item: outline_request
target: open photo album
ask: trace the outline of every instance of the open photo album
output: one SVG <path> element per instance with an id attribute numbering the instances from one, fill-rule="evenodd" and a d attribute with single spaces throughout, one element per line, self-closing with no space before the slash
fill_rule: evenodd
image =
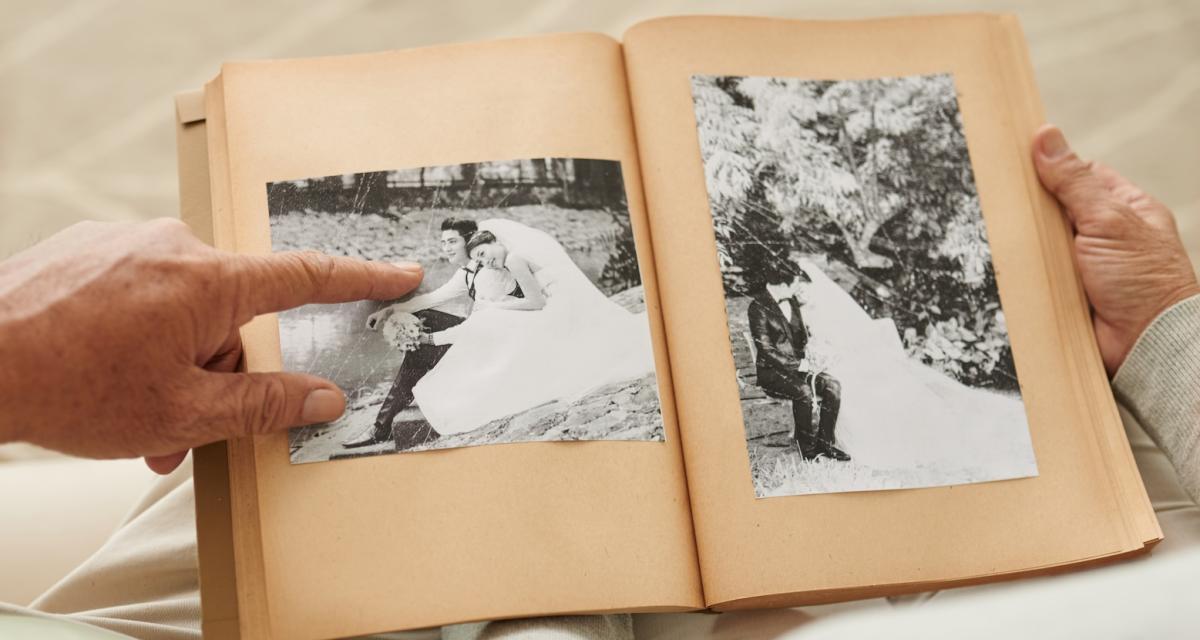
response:
<path id="1" fill-rule="evenodd" d="M 221 637 L 322 639 L 479 620 L 559 614 L 779 607 L 906 593 L 1050 572 L 1140 553 L 1162 539 L 1107 384 L 1071 255 L 1071 230 L 1033 172 L 1029 140 L 1044 118 L 1019 26 L 1012 16 L 978 14 L 862 21 L 808 21 L 707 17 L 665 18 L 635 25 L 619 41 L 597 34 L 572 34 L 328 58 L 227 63 L 204 90 L 177 98 L 182 217 L 217 248 L 244 253 L 308 250 L 375 261 L 419 262 L 425 273 L 420 289 L 400 300 L 309 306 L 257 318 L 243 329 L 246 369 L 302 371 L 328 378 L 345 390 L 348 409 L 338 421 L 210 445 L 194 453 L 204 631 Z"/>

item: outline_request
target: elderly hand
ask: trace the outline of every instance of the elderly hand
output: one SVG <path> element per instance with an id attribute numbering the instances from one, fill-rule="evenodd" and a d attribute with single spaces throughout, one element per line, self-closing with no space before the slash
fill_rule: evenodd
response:
<path id="1" fill-rule="evenodd" d="M 420 267 L 330 257 L 316 253 L 282 253 L 265 256 L 242 256 L 214 250 L 196 239 L 181 222 L 166 219 L 139 224 L 85 223 L 74 226 L 0 264 L 0 441 L 22 440 L 70 454 L 99 458 L 145 456 L 150 468 L 164 474 L 177 466 L 192 447 L 225 439 L 335 419 L 344 411 L 345 397 L 333 383 L 314 376 L 296 373 L 235 373 L 242 350 L 238 329 L 255 316 L 307 304 L 397 298 L 414 288 L 422 278 Z"/>
<path id="2" fill-rule="evenodd" d="M 1157 316 L 1171 306 L 1200 292 L 1195 273 L 1180 239 L 1171 210 L 1111 169 L 1096 162 L 1084 161 L 1072 152 L 1058 127 L 1045 125 L 1034 136 L 1034 160 L 1042 183 L 1062 204 L 1075 229 L 1074 249 L 1075 258 L 1087 296 L 1093 309 L 1095 331 L 1102 358 L 1110 375 L 1115 374 L 1139 336 Z"/>

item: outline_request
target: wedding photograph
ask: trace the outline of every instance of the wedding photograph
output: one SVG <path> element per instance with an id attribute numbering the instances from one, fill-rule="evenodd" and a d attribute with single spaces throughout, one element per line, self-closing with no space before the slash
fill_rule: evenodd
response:
<path id="1" fill-rule="evenodd" d="M 1037 476 L 1037 468 L 952 75 L 934 74 L 857 80 L 722 76 L 692 76 L 692 97 L 721 274 L 753 488 L 757 497 L 943 486 Z"/>
<path id="2" fill-rule="evenodd" d="M 419 262 L 425 271 L 421 288 L 402 300 L 305 306 L 278 314 L 284 369 L 327 377 L 347 392 L 347 411 L 335 422 L 295 428 L 288 432 L 292 464 L 386 454 L 514 442 L 600 440 L 664 441 L 664 433 L 650 329 L 620 163 L 609 159 L 535 158 L 326 176 L 267 184 L 273 250 L 312 250 L 370 260 Z"/>

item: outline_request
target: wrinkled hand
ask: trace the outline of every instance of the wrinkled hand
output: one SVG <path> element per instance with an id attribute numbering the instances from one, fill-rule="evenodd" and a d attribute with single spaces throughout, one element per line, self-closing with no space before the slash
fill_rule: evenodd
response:
<path id="1" fill-rule="evenodd" d="M 1093 309 L 1095 331 L 1102 358 L 1110 375 L 1114 375 L 1137 339 L 1154 318 L 1171 306 L 1200 292 L 1195 273 L 1180 239 L 1173 215 L 1168 208 L 1111 169 L 1096 162 L 1084 161 L 1071 151 L 1059 129 L 1046 124 L 1034 136 L 1034 159 L 1041 181 L 1060 201 L 1073 225 L 1075 258 L 1087 296 Z"/>
<path id="2" fill-rule="evenodd" d="M 137 224 L 85 223 L 74 226 L 0 264 L 0 441 L 22 440 L 70 454 L 99 458 L 145 456 L 151 468 L 165 474 L 181 462 L 189 448 L 220 440 L 335 419 L 344 411 L 345 398 L 333 383 L 314 376 L 296 373 L 234 373 L 242 352 L 238 329 L 257 315 L 307 304 L 397 298 L 414 288 L 421 280 L 421 267 L 335 258 L 316 253 L 282 253 L 265 256 L 239 256 L 204 246 L 180 221 L 165 220 Z"/>

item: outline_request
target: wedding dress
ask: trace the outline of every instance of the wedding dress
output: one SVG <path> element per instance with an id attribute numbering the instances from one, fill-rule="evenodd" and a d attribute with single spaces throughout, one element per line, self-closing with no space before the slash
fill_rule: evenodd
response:
<path id="1" fill-rule="evenodd" d="M 802 312 L 810 334 L 809 351 L 817 369 L 825 370 L 841 383 L 842 399 L 835 431 L 837 441 L 856 462 L 875 468 L 915 468 L 927 466 L 958 470 L 978 480 L 1027 475 L 1034 465 L 1024 407 L 1020 397 L 969 387 L 907 356 L 892 319 L 872 319 L 848 294 L 809 260 L 800 264 L 812 280 L 805 291 L 806 299 Z"/>
<path id="2" fill-rule="evenodd" d="M 573 398 L 610 383 L 640 377 L 655 370 L 646 313 L 631 313 L 609 299 L 590 282 L 557 241 L 544 232 L 510 220 L 492 219 L 479 222 L 479 229 L 491 231 L 508 251 L 529 261 L 547 300 L 542 310 L 477 309 L 453 331 L 453 344 L 435 367 L 412 390 L 418 406 L 433 428 L 443 436 L 473 430 L 495 419 L 520 413 L 553 400 Z"/>

